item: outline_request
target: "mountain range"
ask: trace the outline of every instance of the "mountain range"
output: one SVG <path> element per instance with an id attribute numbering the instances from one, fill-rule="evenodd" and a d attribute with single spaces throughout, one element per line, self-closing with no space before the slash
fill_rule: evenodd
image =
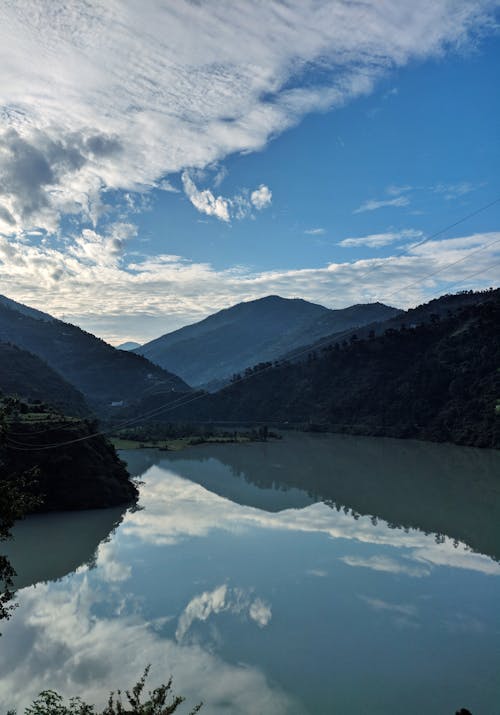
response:
<path id="1" fill-rule="evenodd" d="M 258 362 L 275 360 L 294 349 L 333 333 L 379 321 L 386 320 L 400 313 L 398 309 L 378 303 L 355 305 L 344 309 L 334 310 L 300 299 L 287 299 L 274 295 L 251 301 L 243 302 L 214 314 L 199 322 L 164 335 L 134 350 L 161 367 L 177 374 L 193 386 L 213 390 L 227 383 L 232 375 Z"/>
<path id="2" fill-rule="evenodd" d="M 190 391 L 190 387 L 181 379 L 138 355 L 114 348 L 102 340 L 73 325 L 56 319 L 46 314 L 2 297 L 0 301 L 0 341 L 17 346 L 39 358 L 83 395 L 89 406 L 101 416 L 113 411 L 112 404 L 116 407 L 130 403 L 147 394 L 155 394 L 165 401 Z M 0 389 L 4 380 L 1 376 L 9 372 L 13 378 L 12 358 L 4 351 L 0 356 Z M 22 382 L 14 391 L 29 398 L 29 392 L 24 395 Z M 31 379 L 43 383 L 42 374 L 37 376 L 35 371 Z"/>
<path id="3" fill-rule="evenodd" d="M 0 391 L 33 401 L 45 401 L 66 414 L 83 417 L 91 412 L 105 419 L 135 419 L 151 413 L 161 422 L 203 422 L 208 421 L 265 422 L 363 434 L 409 437 L 499 448 L 500 442 L 500 289 L 478 292 L 467 291 L 445 296 L 404 312 L 378 303 L 334 310 L 298 299 L 289 300 L 274 296 L 239 304 L 140 347 L 147 357 L 114 347 L 76 327 L 6 298 L 0 298 Z M 212 394 L 192 388 L 181 378 L 150 360 L 167 360 L 177 360 L 178 370 L 195 384 L 226 385 Z"/>
<path id="4" fill-rule="evenodd" d="M 445 296 L 422 307 L 398 315 L 398 329 L 388 320 L 384 330 L 377 335 L 372 330 L 365 338 L 353 333 L 348 341 L 342 333 L 337 340 L 307 353 L 302 360 L 260 363 L 214 395 L 202 396 L 170 414 L 169 420 L 258 422 L 379 436 L 410 437 L 434 441 L 445 441 L 484 447 L 500 447 L 500 289 L 477 293 L 467 293 L 455 299 Z"/>

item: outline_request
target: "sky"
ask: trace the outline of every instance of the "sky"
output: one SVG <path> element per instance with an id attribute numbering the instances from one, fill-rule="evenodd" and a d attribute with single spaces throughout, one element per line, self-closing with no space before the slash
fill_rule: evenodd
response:
<path id="1" fill-rule="evenodd" d="M 500 0 L 350 0 L 156 1 L 0 0 L 0 293 L 76 324 L 116 345 L 126 340 L 144 342 L 241 301 L 272 294 L 303 298 L 334 308 L 375 300 L 406 308 L 445 293 L 500 284 L 500 92 Z"/>

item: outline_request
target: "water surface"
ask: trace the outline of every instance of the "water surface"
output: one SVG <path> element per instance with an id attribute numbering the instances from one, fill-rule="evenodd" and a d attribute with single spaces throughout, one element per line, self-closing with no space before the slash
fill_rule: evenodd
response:
<path id="1" fill-rule="evenodd" d="M 3 710 L 22 706 L 40 690 L 47 687 L 102 703 L 109 689 L 130 686 L 148 663 L 152 663 L 152 683 L 158 683 L 172 672 L 178 692 L 187 696 L 190 706 L 204 699 L 203 713 L 386 715 L 445 715 L 466 706 L 476 715 L 496 713 L 500 688 L 500 453 L 398 440 L 292 434 L 277 443 L 199 446 L 177 453 L 143 450 L 124 453 L 131 471 L 142 479 L 140 510 L 124 513 L 118 509 L 40 516 L 19 523 L 9 552 L 18 571 L 19 607 L 0 638 L 0 700 Z"/>

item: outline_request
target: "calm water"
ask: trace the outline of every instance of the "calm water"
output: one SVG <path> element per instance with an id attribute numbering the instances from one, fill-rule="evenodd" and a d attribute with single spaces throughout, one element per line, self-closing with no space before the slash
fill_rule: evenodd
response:
<path id="1" fill-rule="evenodd" d="M 25 705 L 41 689 L 50 687 L 100 703 L 111 688 L 131 686 L 148 662 L 153 664 L 152 685 L 173 674 L 177 691 L 187 696 L 189 706 L 204 700 L 203 714 L 445 715 L 465 706 L 475 715 L 500 714 L 500 453 L 421 443 L 355 437 L 288 435 L 281 443 L 201 446 L 173 454 L 151 450 L 122 453 L 132 472 L 143 480 L 140 511 L 110 510 L 36 517 L 19 524 L 8 551 L 18 571 L 19 606 L 0 639 L 0 711 Z"/>

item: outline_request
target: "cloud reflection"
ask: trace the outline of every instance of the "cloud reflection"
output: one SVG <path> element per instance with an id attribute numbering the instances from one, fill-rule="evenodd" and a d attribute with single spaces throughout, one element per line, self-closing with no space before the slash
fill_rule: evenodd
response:
<path id="1" fill-rule="evenodd" d="M 443 537 L 438 538 L 415 529 L 389 528 L 387 523 L 379 519 L 375 524 L 369 515 L 354 518 L 351 514 L 337 511 L 322 503 L 316 503 L 301 509 L 287 509 L 274 514 L 255 508 L 237 504 L 179 476 L 165 467 L 152 466 L 143 478 L 147 481 L 141 492 L 141 503 L 146 509 L 126 515 L 122 529 L 124 533 L 154 545 L 171 544 L 187 538 L 203 537 L 216 529 L 238 534 L 256 528 L 318 533 L 322 533 L 334 539 L 346 539 L 356 542 L 392 547 L 402 551 L 389 559 L 376 557 L 354 563 L 350 556 L 343 557 L 344 563 L 413 576 L 424 576 L 436 565 L 470 570 L 489 575 L 500 575 L 500 564 L 486 556 L 470 551 L 466 545 Z"/>
<path id="2" fill-rule="evenodd" d="M 240 588 L 230 588 L 224 584 L 211 591 L 206 591 L 192 599 L 180 616 L 175 636 L 178 642 L 184 641 L 189 630 L 195 620 L 206 621 L 212 616 L 224 612 L 240 615 L 247 615 L 260 627 L 265 627 L 271 619 L 272 615 L 271 607 L 260 598 L 252 599 L 252 595 Z"/>
<path id="3" fill-rule="evenodd" d="M 21 591 L 18 598 L 23 616 L 6 624 L 0 654 L 0 706 L 4 709 L 25 707 L 40 690 L 51 687 L 67 696 L 79 695 L 102 706 L 110 688 L 128 688 L 142 672 L 147 661 L 153 664 L 151 685 L 156 685 L 173 673 L 176 691 L 186 696 L 192 706 L 202 698 L 205 703 L 203 711 L 210 715 L 246 713 L 253 715 L 260 713 L 287 714 L 300 712 L 290 697 L 271 685 L 257 668 L 246 665 L 231 665 L 195 644 L 182 644 L 157 634 L 157 623 L 148 621 L 135 609 L 119 618 L 102 616 L 100 612 L 113 597 L 103 588 L 96 588 L 88 573 L 82 573 L 57 584 L 43 584 Z M 189 619 L 203 617 L 222 609 L 231 609 L 239 595 L 223 586 L 199 600 L 201 610 L 193 599 L 180 619 L 178 629 L 185 633 L 189 626 Z M 254 620 L 266 620 L 264 603 L 257 598 L 250 602 L 247 595 L 242 601 Z"/>

